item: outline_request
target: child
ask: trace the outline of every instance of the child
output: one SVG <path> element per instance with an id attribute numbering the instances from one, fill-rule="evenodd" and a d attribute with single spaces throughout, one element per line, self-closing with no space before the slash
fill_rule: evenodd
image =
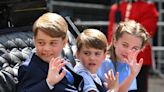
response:
<path id="1" fill-rule="evenodd" d="M 118 23 L 118 22 L 123 21 L 130 20 L 132 19 L 142 24 L 145 28 L 149 34 L 151 38 L 155 37 L 155 33 L 157 32 L 157 28 L 158 18 L 159 17 L 157 7 L 155 1 L 151 0 L 117 0 L 117 4 L 113 4 L 110 8 L 109 15 L 109 23 L 107 32 L 108 38 L 108 43 L 110 43 L 113 35 L 114 31 L 113 31 Z M 148 92 L 148 79 L 150 74 L 149 71 L 151 68 L 153 64 L 152 52 L 152 48 L 151 43 L 148 43 L 144 48 L 138 55 L 137 57 L 137 61 L 139 61 L 140 58 L 143 58 L 144 62 L 143 63 L 140 71 L 138 75 L 137 76 L 137 92 Z M 120 21 L 117 20 L 120 19 Z M 154 41 L 156 41 L 155 39 Z M 118 16 L 119 15 L 121 16 Z"/>
<path id="2" fill-rule="evenodd" d="M 85 29 L 78 37 L 76 41 L 77 51 L 76 55 L 80 62 L 77 63 L 74 68 L 76 72 L 83 76 L 84 80 L 84 86 L 83 91 L 86 92 L 106 92 L 108 88 L 110 90 L 109 92 L 113 92 L 117 91 L 117 81 L 118 75 L 116 76 L 116 80 L 115 77 L 111 75 L 113 74 L 112 71 L 108 71 L 110 72 L 106 74 L 105 73 L 108 85 L 107 89 L 105 88 L 103 83 L 101 82 L 100 78 L 96 74 L 99 67 L 100 67 L 106 56 L 106 49 L 108 45 L 107 40 L 107 39 L 103 33 L 98 30 L 94 29 Z M 112 88 L 115 91 L 111 91 Z M 110 80 L 111 79 L 113 80 Z"/>
<path id="3" fill-rule="evenodd" d="M 141 60 L 137 63 L 137 56 L 139 52 L 143 49 L 147 42 L 149 38 L 149 36 L 144 27 L 140 24 L 135 22 L 136 21 L 130 20 L 132 21 L 123 22 L 119 24 L 117 29 L 114 34 L 112 43 L 109 51 L 110 55 L 110 58 L 104 62 L 103 63 L 101 67 L 98 71 L 98 74 L 103 81 L 105 81 L 104 72 L 105 74 L 108 70 L 113 69 L 115 73 L 116 71 L 119 72 L 119 82 L 120 86 L 119 87 L 119 91 L 123 92 L 127 92 L 129 88 L 129 90 L 135 90 L 137 89 L 136 84 L 136 77 L 138 74 L 141 68 L 143 61 L 143 59 L 139 59 Z"/>
<path id="4" fill-rule="evenodd" d="M 31 55 L 29 59 L 28 59 L 20 66 L 18 74 L 18 82 L 19 80 L 17 92 L 72 92 L 76 91 L 81 92 L 82 90 L 82 85 L 83 78 L 75 73 L 67 66 L 68 62 L 67 62 L 62 58 L 61 57 L 61 52 L 63 48 L 67 42 L 66 31 L 67 33 L 68 28 L 67 24 L 63 17 L 55 13 L 46 13 L 37 19 L 33 26 L 34 38 L 34 43 L 36 48 L 36 52 L 35 52 Z"/>

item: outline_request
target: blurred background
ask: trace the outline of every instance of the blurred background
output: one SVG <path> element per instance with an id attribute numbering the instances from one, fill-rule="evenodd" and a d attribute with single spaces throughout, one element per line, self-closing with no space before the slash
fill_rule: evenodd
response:
<path id="1" fill-rule="evenodd" d="M 107 29 L 109 22 L 109 17 L 110 9 L 111 5 L 117 2 L 119 0 L 0 0 L 0 29 L 4 29 L 14 27 L 18 27 L 32 25 L 35 20 L 41 15 L 45 12 L 56 12 L 60 14 L 65 17 L 69 16 L 79 31 L 81 31 L 86 28 L 90 27 L 100 29 L 107 37 Z M 154 92 L 158 90 L 158 92 L 163 92 L 164 88 L 164 0 L 147 0 L 155 3 L 157 9 L 159 14 L 156 32 L 154 37 L 151 40 L 153 48 L 152 53 L 154 54 L 152 55 L 153 63 L 152 68 L 150 72 L 151 72 L 151 76 L 149 78 L 149 92 Z"/>

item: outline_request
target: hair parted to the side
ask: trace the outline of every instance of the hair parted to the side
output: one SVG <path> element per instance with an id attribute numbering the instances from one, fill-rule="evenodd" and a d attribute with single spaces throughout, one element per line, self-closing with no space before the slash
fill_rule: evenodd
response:
<path id="1" fill-rule="evenodd" d="M 56 13 L 52 13 L 48 12 L 44 14 L 37 19 L 33 25 L 34 38 L 37 34 L 39 29 L 41 31 L 42 31 L 48 35 L 52 37 L 62 37 L 62 39 L 65 39 L 66 37 L 66 35 L 68 28 L 67 22 L 65 20 L 62 16 Z"/>
<path id="2" fill-rule="evenodd" d="M 80 51 L 83 45 L 84 46 L 88 48 L 93 48 L 97 49 L 104 50 L 104 52 L 106 52 L 108 45 L 107 39 L 105 35 L 100 31 L 96 29 L 86 29 L 77 37 L 76 41 L 77 51 Z"/>
<path id="3" fill-rule="evenodd" d="M 117 41 L 121 38 L 124 33 L 128 33 L 129 34 L 137 37 L 141 39 L 142 40 L 142 44 L 140 49 L 144 48 L 144 47 L 147 43 L 148 42 L 150 37 L 148 32 L 146 30 L 141 24 L 136 22 L 137 21 L 131 20 L 129 20 L 125 22 L 120 22 L 113 36 L 112 40 L 113 40 L 111 44 L 110 45 L 109 49 L 108 50 L 110 55 L 110 59 L 111 57 L 113 64 L 114 62 L 115 70 L 116 68 L 116 64 L 117 60 L 115 52 L 115 48 L 113 44 L 114 39 L 116 41 Z"/>

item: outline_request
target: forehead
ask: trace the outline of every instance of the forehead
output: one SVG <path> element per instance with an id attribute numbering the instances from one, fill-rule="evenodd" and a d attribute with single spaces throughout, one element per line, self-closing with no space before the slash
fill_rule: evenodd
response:
<path id="1" fill-rule="evenodd" d="M 63 38 L 59 37 L 52 37 L 43 32 L 38 30 L 38 32 L 36 36 L 35 35 L 35 39 L 44 40 L 52 40 L 57 41 Z"/>
<path id="2" fill-rule="evenodd" d="M 141 47 L 142 43 L 142 39 L 136 36 L 128 34 L 129 33 L 123 33 L 122 36 L 117 40 L 120 42 L 128 43 L 128 44 L 137 46 Z"/>
<path id="3" fill-rule="evenodd" d="M 87 47 L 83 45 L 81 49 L 81 51 L 87 51 L 94 52 L 98 52 L 103 51 L 103 50 L 91 47 Z"/>

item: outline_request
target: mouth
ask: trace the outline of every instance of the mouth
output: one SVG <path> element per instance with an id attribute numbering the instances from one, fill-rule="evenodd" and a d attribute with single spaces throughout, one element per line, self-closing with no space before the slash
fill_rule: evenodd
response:
<path id="1" fill-rule="evenodd" d="M 49 57 L 53 55 L 53 54 L 42 53 L 42 56 Z"/>
<path id="2" fill-rule="evenodd" d="M 89 63 L 89 66 L 95 66 L 97 64 L 93 63 Z"/>
<path id="3" fill-rule="evenodd" d="M 128 59 L 128 56 L 126 55 L 122 55 L 123 57 L 123 59 Z"/>

